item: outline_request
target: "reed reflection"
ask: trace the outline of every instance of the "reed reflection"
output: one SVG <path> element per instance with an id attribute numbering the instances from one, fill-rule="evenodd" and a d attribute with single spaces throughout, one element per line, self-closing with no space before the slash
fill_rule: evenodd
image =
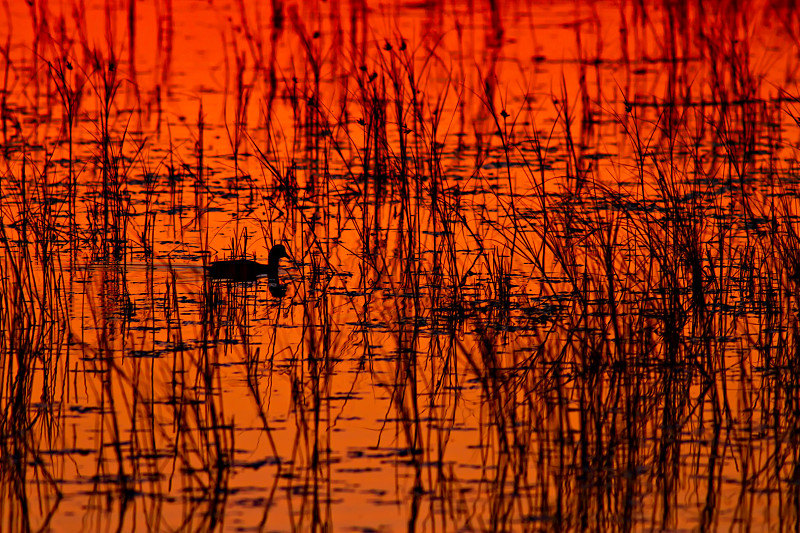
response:
<path id="1" fill-rule="evenodd" d="M 0 518 L 9 531 L 47 530 L 368 530 L 449 531 L 798 529 L 800 510 L 797 308 L 800 297 L 797 54 L 800 20 L 793 6 L 762 2 L 709 9 L 700 2 L 518 5 L 432 3 L 400 9 L 355 3 L 234 2 L 233 15 L 214 3 L 137 2 L 70 5 L 10 3 L 0 107 Z M 266 265 L 245 258 L 253 235 L 271 246 Z M 224 249 L 235 259 L 211 262 Z"/>

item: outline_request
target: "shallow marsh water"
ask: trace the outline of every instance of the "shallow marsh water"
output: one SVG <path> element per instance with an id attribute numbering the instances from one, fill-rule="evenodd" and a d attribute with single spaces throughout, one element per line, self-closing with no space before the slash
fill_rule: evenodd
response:
<path id="1" fill-rule="evenodd" d="M 4 531 L 209 530 L 229 531 L 792 530 L 800 529 L 800 362 L 797 349 L 800 243 L 797 213 L 799 10 L 791 3 L 550 3 L 545 5 L 308 3 L 135 0 L 128 2 L 5 3 L 0 178 L 0 514 Z M 280 274 L 287 295 L 273 297 L 266 281 L 231 283 L 209 280 L 203 267 L 226 256 L 265 258 L 273 243 L 284 243 L 292 256 Z"/>

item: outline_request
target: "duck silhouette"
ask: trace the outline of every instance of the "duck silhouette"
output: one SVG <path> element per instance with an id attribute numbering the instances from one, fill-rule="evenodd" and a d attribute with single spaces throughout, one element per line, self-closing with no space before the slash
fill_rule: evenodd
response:
<path id="1" fill-rule="evenodd" d="M 276 244 L 270 250 L 268 256 L 268 263 L 264 264 L 248 259 L 232 259 L 212 262 L 207 268 L 207 272 L 210 278 L 218 280 L 225 280 L 239 282 L 255 281 L 259 277 L 266 275 L 268 279 L 270 291 L 273 296 L 284 296 L 287 286 L 279 284 L 278 271 L 281 258 L 289 257 L 285 247 L 281 244 Z"/>

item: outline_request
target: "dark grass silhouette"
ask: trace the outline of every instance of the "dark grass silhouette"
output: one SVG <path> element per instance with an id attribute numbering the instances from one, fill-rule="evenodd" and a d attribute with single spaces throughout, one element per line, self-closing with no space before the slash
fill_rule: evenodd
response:
<path id="1" fill-rule="evenodd" d="M 30 46 L 51 68 L 26 70 L 8 61 L 1 106 L 4 157 L 14 161 L 0 177 L 0 490 L 6 495 L 10 532 L 45 528 L 71 483 L 65 467 L 86 456 L 96 461 L 80 471 L 96 495 L 88 508 L 119 511 L 103 531 L 146 513 L 153 529 L 214 529 L 235 499 L 228 480 L 253 467 L 271 483 L 261 527 L 290 508 L 295 531 L 343 528 L 334 493 L 337 461 L 349 470 L 371 453 L 388 459 L 365 468 L 397 469 L 386 498 L 408 499 L 408 530 L 440 520 L 442 529 L 670 530 L 695 520 L 701 530 L 724 528 L 727 514 L 744 524 L 779 507 L 789 530 L 798 524 L 798 302 L 800 298 L 800 224 L 797 217 L 796 96 L 766 90 L 749 45 L 747 10 L 700 11 L 701 4 L 678 2 L 662 15 L 635 2 L 623 15 L 624 58 L 617 88 L 603 92 L 592 80 L 608 73 L 608 53 L 588 47 L 594 18 L 577 23 L 579 83 L 554 82 L 551 95 L 532 92 L 524 107 L 504 93 L 516 83 L 494 67 L 503 46 L 500 13 L 491 24 L 492 59 L 475 85 L 468 65 L 449 62 L 447 42 L 396 39 L 373 49 L 366 8 L 351 14 L 359 23 L 348 43 L 295 12 L 275 12 L 270 36 L 248 29 L 230 41 L 233 116 L 226 124 L 232 158 L 224 174 L 213 141 L 222 124 L 213 106 L 200 107 L 185 144 L 176 125 L 161 119 L 161 98 L 180 85 L 167 77 L 171 45 L 162 45 L 157 88 L 131 91 L 131 79 L 146 84 L 118 50 L 94 50 L 89 39 L 55 57 L 35 42 Z M 223 215 L 208 216 L 212 209 L 227 214 L 236 236 L 255 220 L 265 236 L 287 233 L 289 246 L 302 258 L 292 304 L 267 300 L 252 282 L 266 276 L 273 297 L 286 294 L 277 272 L 287 247 L 275 244 L 265 265 L 249 259 L 235 237 L 230 259 L 206 267 L 206 294 L 193 298 L 194 283 L 172 273 L 162 296 L 156 269 L 145 277 L 128 273 L 127 260 L 163 256 L 162 223 L 174 228 L 174 241 L 208 254 Z M 343 457 L 334 432 L 344 430 L 370 381 L 389 398 L 379 437 Z M 264 438 L 250 449 L 242 422 L 251 406 L 230 403 L 230 364 L 243 365 Z M 147 137 L 121 109 L 126 93 L 141 115 L 150 106 L 169 138 Z M 663 66 L 669 82 L 661 94 L 642 93 L 635 83 L 651 65 Z M 70 446 L 72 420 L 97 420 L 98 439 Z M 176 486 L 184 490 L 183 526 L 169 522 L 166 502 Z M 478 481 L 465 474 L 458 448 L 466 444 L 480 452 Z M 38 106 L 39 134 L 20 139 L 32 126 L 17 118 L 29 100 Z M 286 40 L 299 44 L 290 70 L 273 51 Z M 47 100 L 21 93 L 7 80 L 31 75 L 25 86 L 51 93 Z M 647 39 L 666 41 L 660 57 L 638 52 Z M 781 17 L 794 43 L 800 27 L 793 10 Z M 292 403 L 281 411 L 269 403 L 288 387 Z M 264 99 L 262 123 L 256 126 L 247 106 Z M 42 33 L 57 25 L 44 11 L 34 13 Z M 86 268 L 83 250 L 102 261 L 102 269 Z M 719 495 L 741 490 L 737 510 Z M 705 76 L 694 71 L 698 58 L 714 66 Z M 733 463 L 742 474 L 737 485 L 730 482 Z M 461 423 L 465 405 L 475 414 Z M 289 105 L 292 119 L 277 120 Z"/>

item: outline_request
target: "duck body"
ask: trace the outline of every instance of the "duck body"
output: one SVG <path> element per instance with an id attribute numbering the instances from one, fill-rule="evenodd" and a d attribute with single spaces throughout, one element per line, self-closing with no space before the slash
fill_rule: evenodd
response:
<path id="1" fill-rule="evenodd" d="M 213 279 L 226 279 L 236 281 L 253 281 L 258 277 L 269 273 L 269 265 L 265 265 L 252 260 L 244 259 L 233 259 L 212 262 L 208 269 L 208 274 Z"/>
<path id="2" fill-rule="evenodd" d="M 285 247 L 279 244 L 272 247 L 269 253 L 267 265 L 248 259 L 235 259 L 216 261 L 211 263 L 207 268 L 208 275 L 213 279 L 236 281 L 244 282 L 247 281 L 254 281 L 261 276 L 267 275 L 271 284 L 277 284 L 279 264 L 282 257 L 288 257 Z"/>

